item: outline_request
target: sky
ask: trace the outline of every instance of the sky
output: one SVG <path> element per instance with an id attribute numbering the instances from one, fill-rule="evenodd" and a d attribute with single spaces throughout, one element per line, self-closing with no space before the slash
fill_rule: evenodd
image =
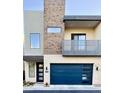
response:
<path id="1" fill-rule="evenodd" d="M 66 0 L 65 11 L 65 15 L 101 15 L 101 0 Z M 23 3 L 24 9 L 25 10 L 43 10 L 44 4 L 43 0 L 23 0 L 24 2 L 23 1 L 24 5 Z"/>
<path id="2" fill-rule="evenodd" d="M 43 8 L 44 1 L 43 3 L 43 1 L 45 0 L 23 0 L 23 9 L 26 10 L 42 10 Z"/>

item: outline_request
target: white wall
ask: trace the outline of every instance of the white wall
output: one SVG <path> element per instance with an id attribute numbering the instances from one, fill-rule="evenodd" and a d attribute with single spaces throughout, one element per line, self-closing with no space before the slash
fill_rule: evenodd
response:
<path id="1" fill-rule="evenodd" d="M 67 40 L 71 40 L 71 34 L 74 33 L 85 33 L 86 35 L 86 39 L 89 40 L 94 40 L 95 38 L 95 34 L 94 36 L 95 31 L 91 28 L 66 28 L 64 34 L 64 39 Z"/>
<path id="2" fill-rule="evenodd" d="M 30 11 L 26 10 L 28 11 L 24 11 L 24 50 L 23 51 L 24 55 L 42 55 L 43 53 L 43 38 L 44 27 L 43 23 L 44 25 L 43 20 L 43 12 L 41 11 Z M 30 45 L 30 33 L 40 33 L 40 46 L 42 46 L 38 49 L 34 49 L 32 48 L 31 50 Z"/>
<path id="3" fill-rule="evenodd" d="M 95 31 L 95 36 L 96 40 L 101 40 L 101 23 L 94 29 Z"/>
<path id="4" fill-rule="evenodd" d="M 99 23 L 96 28 L 66 28 L 64 34 L 64 39 L 67 40 L 71 40 L 71 34 L 74 33 L 85 33 L 86 35 L 86 39 L 89 40 L 101 40 L 101 23 Z"/>

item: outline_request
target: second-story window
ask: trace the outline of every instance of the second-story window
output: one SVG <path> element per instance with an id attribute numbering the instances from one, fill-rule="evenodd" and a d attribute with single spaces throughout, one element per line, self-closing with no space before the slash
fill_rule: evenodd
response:
<path id="1" fill-rule="evenodd" d="M 61 28 L 59 27 L 48 27 L 47 29 L 47 33 L 61 33 Z"/>
<path id="2" fill-rule="evenodd" d="M 86 34 L 73 34 L 72 33 L 71 38 L 73 41 L 72 42 L 74 51 L 75 50 L 84 50 L 86 46 L 85 44 L 86 40 L 85 42 L 86 38 Z"/>
<path id="3" fill-rule="evenodd" d="M 71 36 L 72 40 L 86 40 L 86 34 L 72 34 Z"/>
<path id="4" fill-rule="evenodd" d="M 40 33 L 30 33 L 30 44 L 31 48 L 40 48 Z"/>

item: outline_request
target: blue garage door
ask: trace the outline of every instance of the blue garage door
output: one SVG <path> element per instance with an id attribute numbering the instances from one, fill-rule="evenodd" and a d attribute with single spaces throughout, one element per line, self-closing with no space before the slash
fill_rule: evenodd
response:
<path id="1" fill-rule="evenodd" d="M 92 78 L 93 64 L 51 64 L 50 71 L 51 71 L 50 76 L 50 82 L 51 84 L 70 85 L 68 84 L 72 85 L 76 85 L 74 84 L 78 85 L 76 84 L 81 85 L 81 84 L 84 85 L 91 85 L 92 83 Z"/>

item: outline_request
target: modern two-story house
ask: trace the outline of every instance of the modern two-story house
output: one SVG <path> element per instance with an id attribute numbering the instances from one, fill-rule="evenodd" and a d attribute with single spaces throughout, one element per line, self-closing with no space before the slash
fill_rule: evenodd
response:
<path id="1" fill-rule="evenodd" d="M 92 15 L 66 15 L 65 13 L 66 9 L 65 11 L 66 0 L 44 0 L 44 12 L 25 11 L 24 14 L 24 34 L 25 38 L 24 43 L 24 55 L 23 59 L 24 61 L 25 81 L 36 82 L 41 82 L 41 86 L 42 84 L 55 85 L 92 85 L 96 86 L 101 84 L 101 73 L 100 69 L 101 63 L 101 18 L 100 16 Z"/>

